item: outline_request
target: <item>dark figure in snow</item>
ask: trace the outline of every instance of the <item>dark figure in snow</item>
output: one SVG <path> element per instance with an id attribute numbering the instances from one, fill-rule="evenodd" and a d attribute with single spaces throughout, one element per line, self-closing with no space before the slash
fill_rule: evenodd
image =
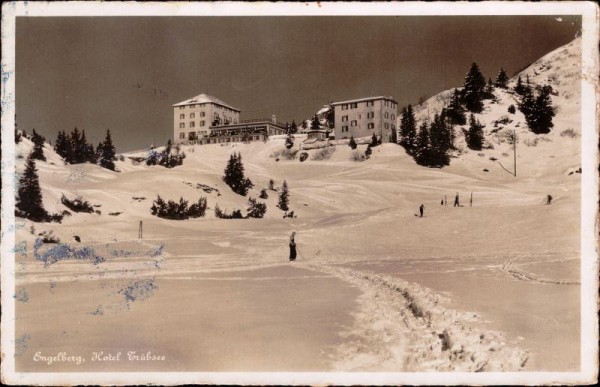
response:
<path id="1" fill-rule="evenodd" d="M 454 203 L 454 207 L 459 206 L 460 206 L 459 201 L 459 195 L 457 192 L 455 198 Z"/>
<path id="2" fill-rule="evenodd" d="M 547 199 L 546 204 L 549 205 L 550 205 L 553 198 L 551 195 L 547 195 Z"/>
<path id="3" fill-rule="evenodd" d="M 289 248 L 290 246 L 290 255 L 289 260 L 291 261 L 295 261 L 296 257 L 296 252 L 295 235 L 296 233 L 294 232 L 296 231 L 292 232 L 290 239 Z"/>
<path id="4" fill-rule="evenodd" d="M 420 216 L 421 217 L 423 217 L 424 213 L 424 206 L 422 203 L 419 208 Z"/>

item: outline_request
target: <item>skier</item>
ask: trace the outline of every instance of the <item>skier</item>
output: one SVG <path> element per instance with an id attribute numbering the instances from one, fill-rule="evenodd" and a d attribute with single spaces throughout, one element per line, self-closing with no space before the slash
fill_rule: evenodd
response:
<path id="1" fill-rule="evenodd" d="M 551 194 L 550 196 L 548 193 L 547 198 L 546 204 L 549 205 L 550 205 L 553 198 Z"/>
<path id="2" fill-rule="evenodd" d="M 420 217 L 423 217 L 424 211 L 424 206 L 422 203 L 419 208 L 420 213 Z"/>
<path id="3" fill-rule="evenodd" d="M 454 207 L 459 206 L 460 206 L 459 201 L 459 195 L 457 191 L 454 202 Z"/>
<path id="4" fill-rule="evenodd" d="M 290 255 L 289 260 L 291 261 L 295 261 L 296 257 L 296 246 L 294 238 L 295 238 L 295 231 L 293 231 L 290 238 L 290 244 L 289 242 L 290 251 Z"/>

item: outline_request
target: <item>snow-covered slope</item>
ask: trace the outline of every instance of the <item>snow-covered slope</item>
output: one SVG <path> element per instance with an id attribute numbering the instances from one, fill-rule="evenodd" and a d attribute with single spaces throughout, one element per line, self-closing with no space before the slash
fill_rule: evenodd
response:
<path id="1" fill-rule="evenodd" d="M 509 81 L 508 89 L 494 88 L 495 100 L 484 100 L 484 110 L 474 116 L 485 126 L 484 131 L 488 149 L 481 152 L 470 151 L 465 145 L 463 131 L 468 125 L 454 127 L 457 135 L 456 144 L 459 149 L 448 170 L 463 169 L 465 173 L 478 174 L 487 168 L 497 179 L 509 174 L 501 169 L 500 163 L 513 172 L 513 148 L 507 139 L 514 130 L 517 136 L 517 174 L 521 170 L 526 176 L 537 177 L 567 174 L 572 171 L 577 170 L 580 164 L 580 137 L 581 133 L 580 104 L 581 38 L 577 38 L 568 44 L 549 53 L 533 63 Z M 536 135 L 528 129 L 525 118 L 518 108 L 519 97 L 513 90 L 519 75 L 524 83 L 528 75 L 532 87 L 547 85 L 552 86 L 552 103 L 555 108 L 556 115 L 553 120 L 554 126 L 548 135 Z M 441 92 L 414 108 L 417 121 L 427 120 L 431 121 L 435 113 L 439 113 L 449 102 L 454 89 Z M 509 105 L 514 105 L 516 109 L 514 115 L 508 112 Z"/>

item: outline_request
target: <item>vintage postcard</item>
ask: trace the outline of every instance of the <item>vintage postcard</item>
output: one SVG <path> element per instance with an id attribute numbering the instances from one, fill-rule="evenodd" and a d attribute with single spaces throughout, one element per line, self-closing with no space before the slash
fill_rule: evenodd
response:
<path id="1" fill-rule="evenodd" d="M 591 2 L 369 3 L 7 2 L 2 7 L 2 383 L 11 384 L 62 385 L 87 384 L 282 384 L 286 385 L 513 384 L 586 384 L 598 382 L 598 6 Z"/>

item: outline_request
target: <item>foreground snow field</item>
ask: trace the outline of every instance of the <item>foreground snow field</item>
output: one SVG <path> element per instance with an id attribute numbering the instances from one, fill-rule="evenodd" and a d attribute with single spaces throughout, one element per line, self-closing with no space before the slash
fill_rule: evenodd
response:
<path id="1" fill-rule="evenodd" d="M 59 197 L 80 195 L 102 214 L 74 214 L 59 224 L 36 224 L 18 219 L 17 244 L 17 371 L 96 370 L 257 371 L 317 370 L 380 371 L 458 370 L 471 371 L 527 370 L 576 371 L 580 365 L 580 174 L 579 99 L 576 79 L 555 76 L 559 107 L 553 131 L 536 142 L 518 112 L 504 130 L 518 130 L 517 177 L 506 172 L 499 163 L 512 171 L 512 146 L 490 132 L 515 97 L 499 90 L 497 104 L 486 103 L 486 112 L 479 117 L 486 125 L 486 137 L 495 147 L 478 152 L 465 150 L 444 169 L 419 168 L 400 146 L 386 143 L 373 149 L 371 160 L 355 162 L 350 147 L 338 144 L 328 160 L 288 160 L 271 156 L 283 148 L 283 139 L 248 144 L 185 146 L 185 165 L 173 169 L 117 162 L 120 174 L 89 165 L 66 165 L 47 147 L 48 162 L 37 162 L 46 207 L 51 213 L 64 210 Z M 268 190 L 267 211 L 265 219 L 225 220 L 214 218 L 215 204 L 228 211 L 247 208 L 247 198 L 234 194 L 220 179 L 231 151 L 242 153 L 246 175 L 256 184 L 248 196 L 256 197 L 272 178 L 279 189 L 285 179 L 290 187 L 290 208 L 298 217 L 282 219 L 283 211 L 277 208 L 277 192 Z M 164 353 L 169 361 L 160 363 L 88 362 L 78 366 L 68 363 L 52 366 L 32 360 L 36 352 L 76 352 L 85 357 L 93 352 L 130 351 Z M 208 198 L 207 217 L 176 222 L 157 218 L 149 213 L 157 194 L 168 200 Z M 79 258 L 45 263 L 34 257 L 57 255 L 50 244 L 34 248 L 37 233 L 51 230 L 73 249 L 92 248 Z M 570 53 L 578 50 L 578 40 L 552 54 L 564 59 L 536 61 L 529 70 L 559 62 L 571 72 Z M 298 262 L 287 262 L 290 232 L 297 231 Z M 17 150 L 26 156 L 31 144 L 25 139 Z M 414 217 L 420 204 L 425 204 L 425 218 Z M 451 207 L 455 194 L 460 193 L 462 207 Z M 219 189 L 208 193 L 196 187 L 198 183 Z M 143 239 L 137 239 L 140 220 L 143 224 Z M 548 193 L 554 197 L 551 205 L 544 205 Z M 560 135 L 571 128 L 575 137 Z M 449 206 L 439 204 L 445 196 Z"/>

